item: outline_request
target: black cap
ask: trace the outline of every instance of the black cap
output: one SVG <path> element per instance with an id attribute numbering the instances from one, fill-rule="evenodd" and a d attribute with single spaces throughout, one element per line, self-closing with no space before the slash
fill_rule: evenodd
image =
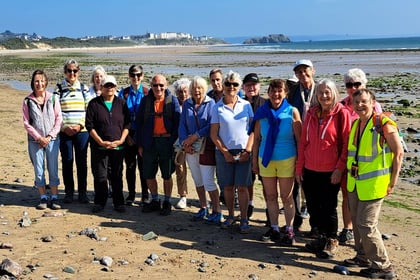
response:
<path id="1" fill-rule="evenodd" d="M 247 74 L 244 78 L 243 81 L 244 84 L 248 82 L 250 82 L 259 83 L 259 79 L 257 74 L 255 73 L 251 73 Z"/>

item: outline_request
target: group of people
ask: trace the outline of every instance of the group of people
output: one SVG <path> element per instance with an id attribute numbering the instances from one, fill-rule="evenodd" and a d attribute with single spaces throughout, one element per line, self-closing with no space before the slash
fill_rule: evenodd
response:
<path id="1" fill-rule="evenodd" d="M 103 211 L 111 190 L 114 210 L 124 213 L 126 204 L 131 205 L 135 199 L 136 166 L 140 172 L 143 212 L 158 212 L 162 215 L 169 215 L 172 210 L 171 200 L 173 185 L 172 174 L 176 173 L 179 201 L 174 207 L 184 209 L 187 204 L 186 163 L 190 170 L 201 207 L 191 218 L 230 229 L 239 220 L 239 231 L 246 234 L 250 229 L 249 219 L 253 209 L 253 183 L 257 177 L 262 181 L 269 230 L 260 237 L 264 241 L 276 241 L 285 246 L 295 246 L 295 235 L 301 231 L 302 221 L 300 192 L 304 192 L 311 230 L 307 236 L 315 239 L 304 246 L 321 258 L 332 258 L 340 244 L 353 240 L 357 255 L 343 263 L 348 266 L 368 267 L 360 271 L 366 277 L 393 278 L 395 274 L 377 228 L 379 214 L 384 197 L 391 194 L 397 182 L 403 154 L 396 123 L 384 115 L 372 91 L 368 90 L 366 75 L 361 69 L 352 69 L 343 77 L 348 95 L 343 101 L 335 83 L 327 78 L 315 83 L 315 68 L 310 60 L 303 59 L 296 62 L 293 68 L 295 79 L 272 79 L 268 85 L 267 100 L 260 95 L 260 81 L 257 73 L 249 73 L 242 80 L 238 72 L 230 71 L 224 75 L 220 69 L 212 69 L 208 77 L 213 90 L 208 91 L 208 82 L 204 77 L 183 78 L 174 83 L 175 94 L 170 93 L 166 77 L 159 73 L 152 78 L 149 88 L 141 84 L 144 74 L 140 64 L 129 67 L 130 86 L 117 92 L 116 78 L 106 74 L 102 66 L 94 69 L 90 90 L 78 81 L 80 67 L 76 61 L 70 59 L 64 66 L 65 78 L 53 93 L 47 92 L 48 79 L 43 71 L 38 70 L 33 73 L 31 84 L 32 92 L 23 103 L 24 125 L 28 132 L 28 149 L 35 173 L 35 183 L 40 195 L 39 209 L 59 209 L 58 196 L 58 151 L 61 151 L 65 196 L 63 202 L 72 203 L 74 194 L 73 155 L 77 166 L 78 200 L 83 203 L 89 202 L 86 192 L 87 162 L 87 146 L 90 141 L 91 161 L 95 194 L 93 212 Z M 343 229 L 338 236 L 338 194 L 341 188 L 343 196 Z M 279 226 L 279 194 L 284 208 L 285 226 Z M 123 163 L 125 159 L 128 197 L 123 198 Z M 163 201 L 159 198 L 157 175 L 159 169 L 163 180 Z M 50 196 L 47 192 L 44 166 L 44 157 L 48 168 Z M 238 220 L 235 216 L 235 196 L 237 196 L 240 215 Z M 225 203 L 228 215 L 222 215 L 221 202 Z"/>

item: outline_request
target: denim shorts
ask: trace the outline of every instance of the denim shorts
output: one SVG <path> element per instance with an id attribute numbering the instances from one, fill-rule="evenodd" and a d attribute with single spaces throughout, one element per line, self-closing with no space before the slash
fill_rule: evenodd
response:
<path id="1" fill-rule="evenodd" d="M 221 188 L 232 186 L 247 187 L 252 184 L 251 175 L 252 174 L 251 167 L 251 159 L 246 162 L 230 163 L 226 162 L 224 157 L 222 153 L 218 150 L 216 150 L 216 172 L 218 183 Z"/>

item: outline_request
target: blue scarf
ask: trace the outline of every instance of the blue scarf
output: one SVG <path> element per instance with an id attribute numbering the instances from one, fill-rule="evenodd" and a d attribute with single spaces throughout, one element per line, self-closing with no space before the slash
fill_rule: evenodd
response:
<path id="1" fill-rule="evenodd" d="M 256 111 L 250 131 L 254 131 L 255 121 L 260 119 L 267 118 L 269 125 L 269 129 L 267 135 L 267 139 L 266 141 L 262 159 L 262 166 L 267 167 L 269 162 L 271 159 L 276 141 L 279 131 L 280 121 L 281 123 L 279 116 L 282 111 L 290 105 L 284 98 L 280 106 L 277 110 L 272 109 L 270 105 L 270 101 L 268 100 Z"/>

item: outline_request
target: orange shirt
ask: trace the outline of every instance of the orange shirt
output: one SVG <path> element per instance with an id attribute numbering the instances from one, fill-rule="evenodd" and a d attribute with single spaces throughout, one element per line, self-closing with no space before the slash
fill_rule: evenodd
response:
<path id="1" fill-rule="evenodd" d="M 153 134 L 167 134 L 167 131 L 164 125 L 163 114 L 164 105 L 165 99 L 161 99 L 163 100 L 156 100 L 154 103 L 155 114 Z"/>

